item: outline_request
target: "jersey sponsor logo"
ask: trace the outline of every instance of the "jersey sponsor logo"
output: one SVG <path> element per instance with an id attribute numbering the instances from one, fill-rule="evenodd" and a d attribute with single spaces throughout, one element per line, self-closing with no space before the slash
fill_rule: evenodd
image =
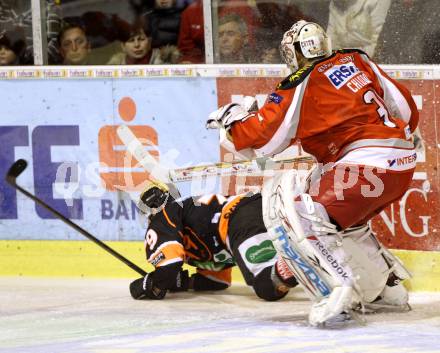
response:
<path id="1" fill-rule="evenodd" d="M 417 154 L 415 153 L 408 156 L 406 156 L 389 160 L 387 160 L 389 167 L 398 166 L 404 166 L 406 165 L 415 163 L 417 159 Z"/>
<path id="2" fill-rule="evenodd" d="M 312 242 L 317 249 L 322 255 L 324 259 L 337 274 L 345 281 L 350 280 L 349 276 L 344 268 L 340 265 L 338 261 L 325 246 L 316 236 L 311 236 L 307 237 L 307 239 Z"/>
<path id="3" fill-rule="evenodd" d="M 270 240 L 266 240 L 257 245 L 252 246 L 246 251 L 245 255 L 247 260 L 251 263 L 263 263 L 270 260 L 275 257 L 276 253 L 276 251 L 273 246 L 271 241 Z"/>
<path id="4" fill-rule="evenodd" d="M 353 62 L 354 60 L 354 59 L 353 55 L 348 55 L 343 57 L 338 60 L 339 62 L 339 63 L 343 64 L 349 62 Z"/>
<path id="5" fill-rule="evenodd" d="M 163 252 L 159 252 L 155 257 L 154 259 L 150 260 L 150 263 L 154 266 L 156 267 L 161 261 L 165 259 L 165 254 L 164 256 Z"/>
<path id="6" fill-rule="evenodd" d="M 329 288 L 325 283 L 319 276 L 315 270 L 305 261 L 301 258 L 299 254 L 292 248 L 289 241 L 288 236 L 285 230 L 282 226 L 275 227 L 275 232 L 278 233 L 278 239 L 281 243 L 282 248 L 284 252 L 296 265 L 305 275 L 311 283 L 323 296 L 327 296 L 331 292 Z"/>
<path id="7" fill-rule="evenodd" d="M 332 67 L 333 67 L 334 64 L 332 63 L 325 63 L 317 67 L 318 72 L 322 73 L 323 72 Z"/>
<path id="8" fill-rule="evenodd" d="M 234 262 L 234 261 L 231 255 L 227 250 L 224 249 L 219 252 L 215 254 L 214 255 L 213 257 L 215 262 L 222 263 L 233 264 Z"/>
<path id="9" fill-rule="evenodd" d="M 284 98 L 280 95 L 276 93 L 271 93 L 268 97 L 268 102 L 272 102 L 276 104 L 280 104 L 283 99 Z"/>
<path id="10" fill-rule="evenodd" d="M 342 87 L 355 75 L 360 71 L 353 62 L 341 65 L 336 65 L 331 68 L 324 73 L 336 89 L 340 89 Z"/>

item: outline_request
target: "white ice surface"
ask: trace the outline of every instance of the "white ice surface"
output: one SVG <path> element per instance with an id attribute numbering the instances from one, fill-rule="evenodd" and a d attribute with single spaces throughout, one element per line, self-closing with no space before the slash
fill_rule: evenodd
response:
<path id="1" fill-rule="evenodd" d="M 35 353 L 75 352 L 108 353 L 163 352 L 184 353 L 207 352 L 255 353 L 300 352 L 370 352 L 423 353 L 440 352 L 440 294 L 430 293 L 411 293 L 410 300 L 413 310 L 407 313 L 387 313 L 366 315 L 367 324 L 362 326 L 354 322 L 333 327 L 320 329 L 308 327 L 306 319 L 310 304 L 300 290 L 295 290 L 280 302 L 265 302 L 258 299 L 248 287 L 234 284 L 232 288 L 220 293 L 182 293 L 169 295 L 163 301 L 134 301 L 128 293 L 129 280 L 111 280 L 10 278 L 0 277 L 0 353 L 30 352 Z"/>

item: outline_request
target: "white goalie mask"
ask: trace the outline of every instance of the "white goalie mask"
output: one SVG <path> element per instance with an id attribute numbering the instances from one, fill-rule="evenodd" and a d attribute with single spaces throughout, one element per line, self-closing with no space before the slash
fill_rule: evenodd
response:
<path id="1" fill-rule="evenodd" d="M 317 24 L 312 22 L 308 22 L 304 20 L 300 20 L 293 25 L 288 31 L 284 33 L 280 48 L 281 57 L 293 73 L 298 70 L 299 66 L 295 49 L 302 53 L 305 58 L 310 59 L 327 56 L 331 54 L 331 44 L 330 39 L 322 27 Z"/>

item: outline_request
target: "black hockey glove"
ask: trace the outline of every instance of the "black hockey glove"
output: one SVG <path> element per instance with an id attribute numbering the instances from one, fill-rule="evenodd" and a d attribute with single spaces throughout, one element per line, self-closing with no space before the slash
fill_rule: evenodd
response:
<path id="1" fill-rule="evenodd" d="M 140 278 L 130 283 L 130 293 L 133 298 L 138 300 L 145 299 L 150 299 L 159 300 L 164 298 L 168 290 L 161 289 L 154 286 L 151 274 L 147 274 L 144 278 Z"/>
<path id="2" fill-rule="evenodd" d="M 190 284 L 191 282 L 190 287 L 195 291 L 212 291 L 223 290 L 229 287 L 229 285 L 225 283 L 217 282 L 206 277 L 198 273 L 195 273 L 192 277 L 191 275 Z"/>
<path id="3" fill-rule="evenodd" d="M 190 278 L 189 274 L 187 270 L 180 270 L 177 276 L 175 286 L 174 286 L 169 290 L 172 292 L 179 292 L 186 291 L 189 289 L 193 289 L 191 288 L 190 287 Z"/>

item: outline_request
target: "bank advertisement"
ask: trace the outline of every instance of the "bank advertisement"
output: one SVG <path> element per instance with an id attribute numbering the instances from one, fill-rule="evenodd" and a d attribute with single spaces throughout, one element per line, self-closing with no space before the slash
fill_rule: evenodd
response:
<path id="1" fill-rule="evenodd" d="M 140 140 L 145 142 L 145 150 L 166 167 L 172 168 L 217 162 L 219 157 L 218 136 L 214 131 L 205 129 L 205 122 L 209 113 L 217 108 L 217 97 L 214 78 L 196 79 L 178 78 L 174 79 L 74 80 L 52 80 L 0 81 L 1 98 L 0 121 L 0 239 L 84 239 L 81 235 L 63 224 L 50 213 L 6 184 L 4 177 L 10 165 L 19 158 L 24 158 L 30 164 L 17 180 L 19 184 L 102 240 L 126 240 L 143 239 L 146 220 L 137 213 L 135 201 L 148 175 L 136 160 L 126 158 L 129 153 L 118 138 L 116 132 L 117 127 L 122 124 L 128 125 Z M 179 185 L 183 195 L 203 192 L 194 185 Z M 212 192 L 216 192 L 216 185 L 211 185 Z"/>

